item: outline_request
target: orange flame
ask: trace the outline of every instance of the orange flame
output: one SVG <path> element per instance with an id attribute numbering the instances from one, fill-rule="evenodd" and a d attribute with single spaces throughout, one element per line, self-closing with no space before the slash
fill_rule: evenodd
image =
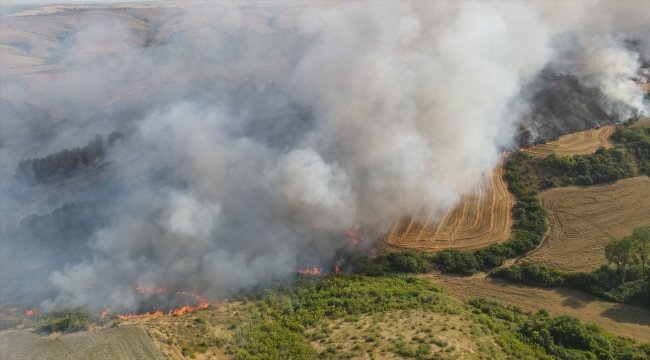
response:
<path id="1" fill-rule="evenodd" d="M 310 269 L 298 270 L 299 273 L 305 275 L 318 275 L 319 273 L 318 265 L 315 265 L 313 269 Z"/>
<path id="2" fill-rule="evenodd" d="M 339 273 L 340 271 L 340 267 L 337 265 L 335 265 L 335 273 Z"/>
<path id="3" fill-rule="evenodd" d="M 104 318 L 106 314 L 110 312 L 110 308 L 106 308 L 108 309 L 101 311 L 101 316 L 102 320 Z"/>
<path id="4" fill-rule="evenodd" d="M 208 308 L 211 305 L 212 301 L 206 301 L 206 299 L 198 295 L 183 291 L 177 291 L 176 294 L 180 294 L 191 297 L 199 301 L 199 305 L 195 306 L 184 306 L 178 309 L 170 310 L 167 315 L 169 316 L 174 315 L 180 315 L 186 313 L 193 312 L 197 310 Z M 165 315 L 161 310 L 158 310 L 152 314 L 148 312 L 144 314 L 120 314 L 116 316 L 124 321 L 125 320 L 149 317 L 157 317 Z M 137 292 L 156 293 L 160 293 L 169 292 L 164 288 L 154 288 L 153 286 L 141 287 L 139 286 L 135 288 Z"/>
<path id="5" fill-rule="evenodd" d="M 346 229 L 344 230 L 348 233 L 346 234 L 351 238 L 352 242 L 352 246 L 353 248 L 361 241 L 358 237 L 358 233 L 360 228 L 357 224 L 354 229 Z"/>
<path id="6" fill-rule="evenodd" d="M 25 313 L 26 316 L 30 316 L 35 314 L 37 312 L 36 308 L 32 308 L 34 309 L 27 310 Z"/>

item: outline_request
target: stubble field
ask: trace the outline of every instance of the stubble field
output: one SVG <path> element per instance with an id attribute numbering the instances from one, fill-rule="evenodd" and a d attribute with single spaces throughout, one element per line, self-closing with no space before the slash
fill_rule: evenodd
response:
<path id="1" fill-rule="evenodd" d="M 608 331 L 616 335 L 632 338 L 641 342 L 650 342 L 650 312 L 633 306 L 607 302 L 582 292 L 562 288 L 552 289 L 547 289 L 515 284 L 502 280 L 490 278 L 483 274 L 467 277 L 436 274 L 428 274 L 423 277 L 443 286 L 451 295 L 461 300 L 466 300 L 479 297 L 494 299 L 504 305 L 517 306 L 526 311 L 536 312 L 541 309 L 546 309 L 552 316 L 567 315 L 573 316 L 585 321 L 596 323 Z"/>
<path id="2" fill-rule="evenodd" d="M 476 170 L 470 181 L 476 190 L 473 194 L 466 196 L 457 206 L 446 209 L 433 208 L 429 209 L 418 208 L 410 217 L 403 216 L 396 221 L 390 233 L 381 240 L 382 244 L 387 250 L 402 249 L 427 250 L 438 250 L 452 247 L 467 250 L 484 247 L 491 243 L 507 241 L 510 237 L 512 222 L 511 209 L 514 204 L 514 199 L 507 189 L 507 185 L 503 179 L 503 166 L 498 166 L 496 170 L 489 167 L 482 171 Z"/>
<path id="3" fill-rule="evenodd" d="M 89 331 L 63 335 L 59 334 L 53 334 L 49 336 L 42 336 L 23 330 L 12 330 L 0 332 L 0 354 L 3 359 L 65 360 L 70 359 L 104 360 L 157 359 L 164 360 L 165 358 L 159 346 L 152 339 L 144 328 L 140 326 L 121 326 L 115 328 L 93 331 Z"/>
<path id="4" fill-rule="evenodd" d="M 530 148 L 522 149 L 532 155 L 545 156 L 552 154 L 559 156 L 584 155 L 594 153 L 600 147 L 610 148 L 614 145 L 607 139 L 615 132 L 615 126 L 611 125 L 601 127 L 597 129 L 592 129 L 562 136 L 558 140 L 549 142 L 545 144 L 540 144 Z"/>
<path id="5" fill-rule="evenodd" d="M 540 194 L 542 203 L 547 210 L 550 229 L 547 238 L 537 250 L 527 256 L 526 260 L 549 265 L 568 271 L 581 271 L 590 272 L 593 268 L 605 263 L 604 248 L 607 243 L 631 234 L 634 227 L 650 225 L 650 178 L 644 176 L 619 181 L 615 183 L 588 187 L 572 187 L 552 189 Z"/>

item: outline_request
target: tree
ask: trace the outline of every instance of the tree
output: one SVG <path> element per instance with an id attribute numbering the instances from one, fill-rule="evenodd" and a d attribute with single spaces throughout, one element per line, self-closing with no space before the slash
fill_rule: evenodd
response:
<path id="1" fill-rule="evenodd" d="M 124 139 L 125 137 L 121 132 L 115 131 L 108 135 L 108 142 L 111 147 L 117 139 Z"/>
<path id="2" fill-rule="evenodd" d="M 610 263 L 615 263 L 622 272 L 623 276 L 623 283 L 625 279 L 625 272 L 627 264 L 631 261 L 634 255 L 634 251 L 635 243 L 633 238 L 629 237 L 625 237 L 622 239 L 613 241 L 607 244 L 605 248 L 605 255 L 607 259 Z"/>
<path id="3" fill-rule="evenodd" d="M 639 257 L 642 263 L 642 277 L 645 282 L 645 267 L 646 261 L 650 252 L 650 226 L 645 227 L 638 227 L 633 230 L 632 237 L 634 241 L 634 250 L 635 254 Z"/>

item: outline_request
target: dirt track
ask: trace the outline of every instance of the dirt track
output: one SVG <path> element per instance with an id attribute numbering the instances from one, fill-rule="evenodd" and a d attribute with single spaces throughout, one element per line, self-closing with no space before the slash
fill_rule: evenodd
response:
<path id="1" fill-rule="evenodd" d="M 411 217 L 402 217 L 396 221 L 391 232 L 383 240 L 383 244 L 388 250 L 397 248 L 402 249 L 435 250 L 452 247 L 467 250 L 483 247 L 491 243 L 507 241 L 510 237 L 512 222 L 510 211 L 514 203 L 514 199 L 507 189 L 507 185 L 503 180 L 503 169 L 500 165 L 495 171 L 489 168 L 481 175 L 477 169 L 473 179 L 473 186 L 479 190 L 475 194 L 465 197 L 456 208 L 445 210 L 441 219 L 436 223 L 436 214 L 440 214 L 440 209 L 417 209 Z"/>
<path id="2" fill-rule="evenodd" d="M 549 265 L 570 271 L 590 271 L 595 267 L 605 263 L 604 248 L 608 242 L 631 234 L 633 227 L 650 225 L 650 178 L 644 176 L 619 181 L 612 184 L 584 187 L 572 187 L 553 189 L 540 194 L 542 203 L 547 210 L 550 229 L 548 236 L 540 248 L 525 258 L 528 260 Z"/>
<path id="3" fill-rule="evenodd" d="M 561 288 L 555 289 L 547 289 L 513 284 L 502 280 L 489 278 L 482 274 L 470 277 L 465 277 L 432 274 L 422 276 L 442 286 L 452 295 L 462 300 L 480 297 L 484 297 L 496 300 L 505 305 L 519 306 L 525 311 L 535 312 L 541 309 L 546 309 L 552 316 L 565 315 L 575 316 L 583 321 L 594 322 L 613 334 L 632 338 L 644 342 L 650 341 L 650 312 L 628 305 L 607 302 L 590 295 L 581 292 Z"/>
<path id="4" fill-rule="evenodd" d="M 558 140 L 549 142 L 545 144 L 540 144 L 533 147 L 524 149 L 528 153 L 539 156 L 546 156 L 554 153 L 559 156 L 572 155 L 584 155 L 593 153 L 601 146 L 608 148 L 613 146 L 608 139 L 615 132 L 615 126 L 604 126 L 597 129 L 592 129 L 562 136 Z"/>

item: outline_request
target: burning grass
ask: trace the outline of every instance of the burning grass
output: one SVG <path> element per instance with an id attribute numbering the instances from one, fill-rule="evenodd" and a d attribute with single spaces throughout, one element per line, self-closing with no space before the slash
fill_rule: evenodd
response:
<path id="1" fill-rule="evenodd" d="M 162 298 L 163 303 L 168 303 L 170 300 L 170 296 L 178 301 L 184 297 L 185 300 L 189 299 L 198 305 L 184 305 L 174 308 L 169 309 L 168 311 L 164 312 L 158 308 L 154 311 L 139 312 L 124 314 L 118 314 L 117 317 L 123 320 L 127 320 L 135 318 L 148 317 L 157 317 L 165 315 L 169 316 L 176 315 L 180 315 L 207 308 L 212 302 L 207 300 L 199 295 L 184 291 L 169 291 L 164 288 L 156 288 L 152 286 L 147 287 L 136 287 L 135 289 L 138 293 L 155 294 L 153 295 L 164 294 L 169 295 Z M 107 309 L 101 313 L 106 313 L 110 312 L 110 309 Z"/>

